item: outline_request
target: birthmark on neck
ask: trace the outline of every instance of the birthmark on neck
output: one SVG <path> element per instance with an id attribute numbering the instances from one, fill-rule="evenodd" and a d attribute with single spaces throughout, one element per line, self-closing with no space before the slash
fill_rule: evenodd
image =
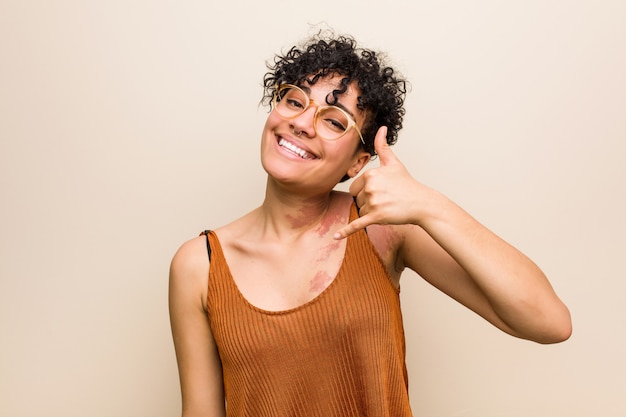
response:
<path id="1" fill-rule="evenodd" d="M 325 209 L 315 202 L 310 204 L 307 204 L 298 209 L 296 214 L 287 214 L 286 219 L 290 222 L 292 229 L 299 229 L 314 225 L 317 221 L 320 223 L 314 228 L 320 237 L 324 236 L 338 224 L 345 220 L 345 214 L 338 205 L 332 204 L 325 213 Z"/>
<path id="2" fill-rule="evenodd" d="M 339 224 L 343 220 L 344 216 L 340 209 L 337 205 L 335 205 L 331 207 L 330 206 L 329 210 L 323 218 L 321 219 L 320 224 L 317 229 L 317 231 L 320 237 L 326 235 L 335 225 Z"/>
<path id="3" fill-rule="evenodd" d="M 307 226 L 312 224 L 318 219 L 320 214 L 319 207 L 313 204 L 309 204 L 299 208 L 296 215 L 288 214 L 285 216 L 290 223 L 293 229 L 299 229 Z"/>

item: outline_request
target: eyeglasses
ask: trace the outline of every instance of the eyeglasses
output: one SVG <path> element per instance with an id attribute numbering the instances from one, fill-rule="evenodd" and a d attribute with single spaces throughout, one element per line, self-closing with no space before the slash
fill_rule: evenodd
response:
<path id="1" fill-rule="evenodd" d="M 278 87 L 273 99 L 273 107 L 279 115 L 286 119 L 294 118 L 302 114 L 313 104 L 317 104 L 317 109 L 314 116 L 314 128 L 316 133 L 325 140 L 332 141 L 339 139 L 343 136 L 353 127 L 358 134 L 362 143 L 365 144 L 364 140 L 360 131 L 353 118 L 344 110 L 336 106 L 321 106 L 310 99 L 308 95 L 301 89 L 295 85 L 287 84 L 283 84 Z"/>

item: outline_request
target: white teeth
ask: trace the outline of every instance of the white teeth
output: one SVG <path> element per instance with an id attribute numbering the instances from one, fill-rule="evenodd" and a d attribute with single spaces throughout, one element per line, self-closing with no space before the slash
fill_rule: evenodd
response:
<path id="1" fill-rule="evenodd" d="M 286 148 L 300 156 L 301 158 L 306 159 L 313 159 L 309 154 L 309 153 L 282 138 L 279 141 L 279 145 Z"/>

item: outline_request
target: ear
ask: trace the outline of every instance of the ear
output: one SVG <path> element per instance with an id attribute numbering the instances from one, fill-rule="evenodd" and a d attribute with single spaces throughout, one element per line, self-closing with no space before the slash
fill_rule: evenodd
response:
<path id="1" fill-rule="evenodd" d="M 368 152 L 362 151 L 357 151 L 354 157 L 353 162 L 349 169 L 348 168 L 347 174 L 350 178 L 354 178 L 367 164 L 372 156 Z"/>

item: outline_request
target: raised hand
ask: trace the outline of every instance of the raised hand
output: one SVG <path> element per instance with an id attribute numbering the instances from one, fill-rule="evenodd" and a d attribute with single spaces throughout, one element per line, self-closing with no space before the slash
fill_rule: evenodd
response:
<path id="1" fill-rule="evenodd" d="M 380 166 L 365 172 L 352 183 L 350 193 L 355 197 L 361 216 L 348 224 L 334 235 L 334 239 L 342 239 L 373 224 L 416 225 L 420 227 L 406 228 L 394 264 L 403 265 L 416 272 L 430 283 L 482 316 L 501 329 L 515 336 L 544 343 L 552 343 L 566 340 L 571 333 L 571 320 L 568 309 L 557 296 L 542 271 L 525 255 L 490 231 L 447 197 L 415 180 L 386 143 L 386 127 L 377 132 L 374 145 L 380 159 Z"/>
<path id="2" fill-rule="evenodd" d="M 379 158 L 380 166 L 365 172 L 350 185 L 350 193 L 356 197 L 356 203 L 359 208 L 361 217 L 353 221 L 340 230 L 334 235 L 335 239 L 342 239 L 359 230 L 373 224 L 405 224 L 418 222 L 416 215 L 419 208 L 418 201 L 420 189 L 426 188 L 414 179 L 393 152 L 386 141 L 387 128 L 383 126 L 379 129 L 375 138 L 374 145 Z"/>

